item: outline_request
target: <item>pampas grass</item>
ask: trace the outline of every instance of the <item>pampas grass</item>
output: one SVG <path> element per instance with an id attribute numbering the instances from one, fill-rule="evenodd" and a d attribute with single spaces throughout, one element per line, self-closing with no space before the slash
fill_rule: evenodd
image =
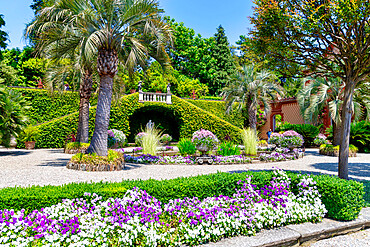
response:
<path id="1" fill-rule="evenodd" d="M 142 137 L 142 142 L 143 154 L 147 154 L 156 155 L 157 148 L 158 148 L 160 144 L 160 140 L 163 132 L 153 127 L 151 128 L 146 127 L 144 132 L 147 134 Z"/>
<path id="2" fill-rule="evenodd" d="M 256 155 L 257 153 L 257 138 L 255 130 L 249 128 L 247 129 L 243 129 L 241 133 L 241 137 L 244 145 L 245 147 L 245 154 L 248 155 Z"/>

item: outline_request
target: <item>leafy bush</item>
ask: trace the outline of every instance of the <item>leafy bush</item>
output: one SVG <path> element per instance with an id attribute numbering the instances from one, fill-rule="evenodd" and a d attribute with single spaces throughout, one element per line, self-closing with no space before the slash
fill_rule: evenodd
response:
<path id="1" fill-rule="evenodd" d="M 253 129 L 247 128 L 249 129 L 243 129 L 241 136 L 243 141 L 244 147 L 245 147 L 244 150 L 245 154 L 250 155 L 256 155 L 257 153 L 257 137 L 255 132 Z"/>
<path id="2" fill-rule="evenodd" d="M 313 142 L 313 144 L 317 146 L 321 146 L 323 144 L 328 144 L 328 140 L 327 140 L 326 136 L 320 133 L 319 135 L 318 133 L 318 137 L 317 135 Z"/>
<path id="3" fill-rule="evenodd" d="M 75 163 L 76 164 L 82 164 L 101 165 L 114 164 L 124 162 L 124 157 L 123 153 L 112 150 L 108 150 L 108 156 L 99 156 L 95 153 L 88 154 L 80 153 L 76 154 L 71 158 L 71 162 Z"/>
<path id="4" fill-rule="evenodd" d="M 178 143 L 177 148 L 178 146 L 179 152 L 182 156 L 190 155 L 194 155 L 196 152 L 196 148 L 191 139 L 189 138 L 182 138 Z"/>
<path id="5" fill-rule="evenodd" d="M 268 147 L 268 142 L 265 140 L 261 140 L 259 141 L 258 142 L 258 146 L 261 147 Z"/>
<path id="6" fill-rule="evenodd" d="M 312 146 L 313 142 L 316 137 L 320 132 L 320 130 L 321 126 L 316 126 L 308 124 L 292 124 L 285 122 L 276 128 L 276 131 L 279 132 L 284 131 L 293 130 L 300 134 L 303 138 L 306 147 L 307 146 Z"/>
<path id="7" fill-rule="evenodd" d="M 222 142 L 219 146 L 217 152 L 219 155 L 224 156 L 240 155 L 240 148 L 238 146 L 231 142 Z"/>
<path id="8" fill-rule="evenodd" d="M 168 143 L 172 141 L 172 137 L 168 134 L 163 134 L 160 139 L 161 143 Z"/>
<path id="9" fill-rule="evenodd" d="M 122 131 L 114 129 L 110 129 L 112 130 L 108 130 L 108 148 L 114 147 L 117 148 L 121 148 L 125 145 L 127 138 L 126 140 L 126 136 Z"/>
<path id="10" fill-rule="evenodd" d="M 40 134 L 38 129 L 36 127 L 32 126 L 29 126 L 22 131 L 20 135 L 20 139 L 24 142 L 28 142 L 37 141 L 37 138 L 38 140 Z"/>
<path id="11" fill-rule="evenodd" d="M 339 151 L 340 147 L 339 145 L 335 146 L 334 146 L 331 144 L 322 144 L 319 150 L 320 154 L 335 156 L 337 156 L 339 155 Z M 358 151 L 358 148 L 355 146 L 351 144 L 349 146 L 349 155 L 351 156 L 355 156 Z"/>
<path id="12" fill-rule="evenodd" d="M 17 210 L 26 209 L 27 212 L 60 203 L 64 199 L 70 199 L 84 197 L 85 192 L 97 193 L 105 199 L 112 197 L 122 197 L 128 189 L 135 187 L 145 190 L 150 194 L 162 202 L 165 203 L 172 199 L 190 197 L 196 197 L 203 199 L 209 196 L 218 195 L 223 195 L 230 196 L 235 192 L 235 188 L 241 188 L 237 183 L 240 180 L 244 180 L 246 175 L 252 175 L 252 184 L 255 184 L 259 189 L 268 184 L 274 174 L 268 171 L 256 172 L 249 171 L 244 173 L 219 173 L 207 175 L 202 175 L 194 177 L 184 177 L 168 180 L 126 180 L 119 183 L 108 183 L 104 182 L 96 183 L 75 183 L 59 186 L 35 186 L 27 188 L 15 187 L 17 188 L 5 188 L 0 190 L 0 210 L 5 208 Z M 325 175 L 313 176 L 313 180 L 317 182 L 317 186 L 319 191 L 322 196 L 321 198 L 328 211 L 327 216 L 339 220 L 352 220 L 356 218 L 364 204 L 364 189 L 363 184 L 352 180 L 343 180 L 336 177 Z M 296 173 L 287 172 L 291 179 L 293 191 L 295 190 L 299 179 Z"/>
<path id="13" fill-rule="evenodd" d="M 296 132 L 292 130 L 288 131 L 286 131 L 282 134 L 283 138 L 281 140 L 280 146 L 284 148 L 293 147 L 299 147 L 303 145 L 304 141 L 302 136 Z"/>

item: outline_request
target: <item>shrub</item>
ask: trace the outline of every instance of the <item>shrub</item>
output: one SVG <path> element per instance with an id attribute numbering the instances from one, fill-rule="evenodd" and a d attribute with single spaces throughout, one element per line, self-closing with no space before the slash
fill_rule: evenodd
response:
<path id="1" fill-rule="evenodd" d="M 112 130 L 108 130 L 108 148 L 114 147 L 116 148 L 120 148 L 124 147 L 125 144 L 127 139 L 126 140 L 126 136 L 122 131 L 114 129 L 110 129 Z"/>
<path id="2" fill-rule="evenodd" d="M 179 150 L 179 153 L 183 156 L 190 155 L 194 155 L 196 152 L 196 148 L 194 144 L 193 143 L 190 138 L 182 138 L 179 142 L 177 146 Z"/>
<path id="3" fill-rule="evenodd" d="M 20 139 L 24 142 L 28 142 L 37 141 L 37 138 L 38 140 L 40 134 L 38 129 L 36 127 L 32 126 L 29 126 L 22 131 L 20 135 Z"/>
<path id="4" fill-rule="evenodd" d="M 333 156 L 337 156 L 339 155 L 339 151 L 340 147 L 339 145 L 335 146 L 334 146 L 331 144 L 322 144 L 319 150 L 320 154 Z M 349 156 L 351 157 L 356 156 L 357 152 L 358 152 L 358 148 L 351 144 L 349 146 Z"/>
<path id="5" fill-rule="evenodd" d="M 142 141 L 143 154 L 157 155 L 156 154 L 156 152 L 158 147 L 160 143 L 160 139 L 162 134 L 162 132 L 157 129 L 153 127 L 146 127 L 145 132 L 146 134 L 142 136 Z"/>
<path id="6" fill-rule="evenodd" d="M 145 190 L 150 194 L 162 202 L 165 203 L 172 199 L 190 197 L 197 197 L 200 199 L 210 196 L 217 195 L 223 195 L 230 196 L 235 192 L 235 188 L 241 188 L 237 183 L 240 180 L 244 180 L 246 175 L 252 175 L 252 184 L 255 184 L 259 189 L 268 184 L 274 174 L 269 171 L 265 171 L 257 172 L 249 171 L 244 173 L 220 173 L 205 175 L 201 175 L 194 177 L 184 177 L 168 180 L 126 180 L 119 183 L 108 183 L 104 182 L 94 183 L 75 183 L 59 186 L 35 186 L 27 188 L 16 187 L 14 188 L 5 188 L 0 190 L 0 210 L 5 208 L 17 210 L 26 209 L 27 212 L 60 203 L 64 199 L 70 199 L 84 197 L 85 192 L 97 193 L 105 199 L 112 197 L 121 197 L 125 194 L 126 190 L 135 187 Z M 352 180 L 343 180 L 336 177 L 326 175 L 312 176 L 317 183 L 317 188 L 322 196 L 321 198 L 328 211 L 327 216 L 334 219 L 343 220 L 352 220 L 356 218 L 364 204 L 364 189 L 363 184 Z M 298 180 L 299 182 L 298 174 L 286 172 L 291 179 L 293 191 L 296 191 Z"/>
<path id="7" fill-rule="evenodd" d="M 65 153 L 84 153 L 90 145 L 89 143 L 72 142 L 68 142 L 70 143 L 67 143 L 65 149 Z"/>
<path id="8" fill-rule="evenodd" d="M 71 158 L 71 162 L 78 164 L 98 165 L 102 165 L 113 164 L 124 162 L 124 157 L 123 153 L 112 150 L 108 150 L 108 156 L 99 156 L 95 153 L 88 154 L 80 153 L 76 154 Z"/>
<path id="9" fill-rule="evenodd" d="M 258 142 L 258 146 L 261 147 L 268 147 L 268 144 L 266 140 L 261 140 L 259 141 Z"/>
<path id="10" fill-rule="evenodd" d="M 168 134 L 163 134 L 160 139 L 161 142 L 164 143 L 168 143 L 172 141 L 172 137 Z"/>
<path id="11" fill-rule="evenodd" d="M 253 129 L 247 128 L 249 129 L 243 129 L 241 136 L 245 148 L 244 149 L 245 154 L 250 155 L 256 155 L 257 153 L 257 137 L 255 132 Z"/>
<path id="12" fill-rule="evenodd" d="M 222 142 L 219 146 L 217 151 L 219 155 L 224 156 L 240 155 L 240 148 L 236 145 L 231 142 Z"/>
<path id="13" fill-rule="evenodd" d="M 316 146 L 321 146 L 323 144 L 328 144 L 328 143 L 327 139 L 325 135 L 320 133 L 320 134 L 317 135 L 313 142 L 313 144 Z"/>
<path id="14" fill-rule="evenodd" d="M 292 124 L 285 122 L 276 128 L 276 131 L 279 132 L 284 131 L 293 130 L 302 136 L 305 144 L 305 146 L 309 146 L 313 145 L 313 142 L 316 137 L 320 132 L 321 124 L 320 126 L 316 126 L 308 124 Z"/>
<path id="15" fill-rule="evenodd" d="M 219 141 L 216 135 L 214 135 L 211 131 L 202 129 L 199 130 L 193 133 L 192 140 L 192 141 L 196 147 L 199 146 L 204 146 L 211 150 L 215 148 L 219 142 Z"/>
<path id="16" fill-rule="evenodd" d="M 303 145 L 304 141 L 302 136 L 296 132 L 292 130 L 288 131 L 286 131 L 282 134 L 283 138 L 281 140 L 280 146 L 283 147 L 287 148 L 288 147 L 299 147 Z"/>

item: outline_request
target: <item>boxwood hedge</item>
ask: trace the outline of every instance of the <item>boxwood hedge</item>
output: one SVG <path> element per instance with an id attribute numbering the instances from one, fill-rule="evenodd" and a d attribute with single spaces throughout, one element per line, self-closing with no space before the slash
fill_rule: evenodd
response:
<path id="1" fill-rule="evenodd" d="M 79 96 L 78 92 L 72 92 L 68 91 L 51 93 L 47 90 L 33 89 L 15 88 L 11 89 L 17 91 L 20 93 L 26 98 L 29 103 L 31 101 L 30 108 L 26 110 L 26 115 L 28 116 L 30 124 L 34 125 L 55 119 L 75 112 L 79 110 Z M 97 95 L 93 94 L 90 100 L 90 105 L 96 105 L 97 101 Z"/>
<path id="2" fill-rule="evenodd" d="M 252 175 L 252 183 L 260 187 L 268 184 L 274 174 L 270 171 L 253 172 L 249 171 L 241 173 L 219 173 L 207 175 L 202 175 L 194 177 L 184 177 L 168 180 L 127 180 L 117 183 L 109 183 L 105 182 L 95 183 L 73 183 L 61 186 L 34 186 L 26 188 L 17 187 L 15 188 L 6 188 L 0 190 L 0 210 L 5 208 L 17 210 L 24 209 L 28 211 L 38 209 L 56 204 L 67 198 L 69 199 L 83 197 L 85 192 L 96 193 L 100 195 L 104 198 L 115 197 L 121 197 L 129 189 L 136 187 L 145 190 L 150 194 L 154 196 L 162 202 L 167 202 L 171 199 L 190 197 L 194 197 L 203 198 L 216 195 L 232 195 L 238 186 L 237 181 L 245 179 L 246 175 Z M 363 184 L 355 181 L 349 181 L 326 175 L 313 176 L 313 177 L 322 196 L 322 200 L 328 211 L 327 216 L 339 220 L 352 220 L 356 218 L 364 204 L 364 189 Z M 291 178 L 293 191 L 295 191 L 298 180 L 298 174 L 290 172 L 287 175 Z"/>
<path id="3" fill-rule="evenodd" d="M 144 107 L 154 108 L 159 107 L 169 109 L 180 121 L 180 137 L 191 137 L 193 132 L 201 128 L 207 129 L 215 133 L 221 140 L 229 135 L 234 141 L 239 142 L 241 129 L 214 115 L 205 111 L 198 107 L 186 101 L 175 96 L 172 97 L 172 104 L 168 105 L 164 103 L 153 102 L 138 103 L 138 93 L 123 97 L 121 101 L 113 104 L 111 109 L 110 128 L 121 130 L 128 136 L 130 132 L 129 117 L 138 109 Z M 78 112 L 71 114 L 37 126 L 40 131 L 40 136 L 36 143 L 36 148 L 60 148 L 64 147 L 67 136 L 77 131 L 78 123 Z M 94 128 L 94 122 L 96 111 L 96 107 L 90 107 L 90 125 L 89 132 L 91 138 Z M 19 142 L 18 147 L 22 147 L 23 143 Z"/>

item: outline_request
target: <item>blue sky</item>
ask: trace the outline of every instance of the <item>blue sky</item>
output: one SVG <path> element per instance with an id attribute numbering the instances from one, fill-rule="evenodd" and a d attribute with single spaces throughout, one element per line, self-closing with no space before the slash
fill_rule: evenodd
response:
<path id="1" fill-rule="evenodd" d="M 252 0 L 234 0 L 230 1 L 212 0 L 159 0 L 161 8 L 165 9 L 165 14 L 170 16 L 178 22 L 184 22 L 185 26 L 194 29 L 196 33 L 200 33 L 204 37 L 208 37 L 213 36 L 217 28 L 220 24 L 224 27 L 230 43 L 233 44 L 238 40 L 240 35 L 246 34 L 251 26 L 247 17 L 252 15 Z M 26 45 L 26 41 L 22 38 L 26 23 L 30 22 L 33 17 L 33 13 L 29 6 L 33 0 L 0 0 L 0 14 L 4 15 L 6 23 L 4 30 L 9 34 L 10 42 L 8 42 L 8 48 L 19 47 L 21 48 Z"/>

